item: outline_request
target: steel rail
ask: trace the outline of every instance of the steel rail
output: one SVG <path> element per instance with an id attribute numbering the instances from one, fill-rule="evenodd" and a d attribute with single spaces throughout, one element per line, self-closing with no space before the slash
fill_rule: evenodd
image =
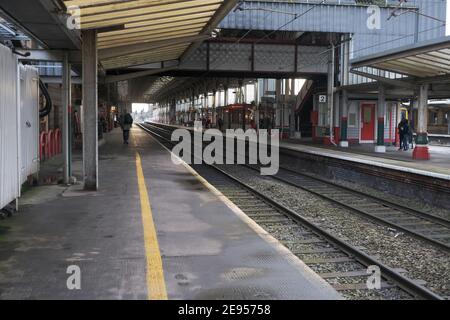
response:
<path id="1" fill-rule="evenodd" d="M 395 228 L 440 248 L 450 253 L 450 246 L 445 243 L 427 236 L 423 234 L 402 226 L 398 224 L 377 216 L 359 208 L 355 205 L 348 204 L 316 191 L 277 175 L 274 175 L 270 177 L 295 187 L 304 190 L 328 201 L 336 204 L 369 219 L 383 224 L 387 226 Z M 316 180 L 322 183 L 329 185 L 338 190 L 340 189 L 350 193 L 356 194 L 374 201 L 383 203 L 383 200 L 377 197 L 360 192 L 335 184 L 323 180 L 312 176 L 297 172 L 292 170 L 292 172 L 300 176 L 302 175 L 312 180 Z M 385 204 L 401 212 L 406 211 L 408 215 L 413 210 L 399 205 L 393 206 L 387 201 Z M 428 214 L 417 211 L 420 213 L 413 212 L 412 214 L 422 219 L 431 220 Z M 448 228 L 449 226 L 445 224 L 446 219 L 442 219 L 445 223 L 441 223 L 441 219 L 437 219 L 439 224 Z M 250 165 L 243 165 L 253 170 L 260 170 L 251 165 Z M 281 171 L 286 169 L 280 167 Z M 420 215 L 424 213 L 424 217 Z"/>
<path id="2" fill-rule="evenodd" d="M 417 298 L 421 298 L 435 300 L 443 300 L 445 299 L 427 288 L 404 276 L 392 268 L 388 266 L 353 246 L 340 239 L 313 223 L 296 212 L 286 207 L 280 203 L 261 193 L 237 178 L 231 175 L 219 168 L 213 165 L 207 165 L 227 177 L 257 197 L 273 206 L 290 217 L 298 223 L 304 226 L 337 247 L 360 263 L 366 266 L 375 265 L 379 267 L 382 275 L 385 279 L 393 281 L 400 288 Z M 157 133 L 158 137 L 168 143 L 173 145 L 175 143 Z M 143 130 L 152 135 L 155 134 L 149 128 L 139 125 Z"/>

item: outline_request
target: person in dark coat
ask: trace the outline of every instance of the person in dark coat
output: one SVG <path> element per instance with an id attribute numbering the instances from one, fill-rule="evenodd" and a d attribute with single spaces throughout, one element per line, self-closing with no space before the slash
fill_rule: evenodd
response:
<path id="1" fill-rule="evenodd" d="M 409 149 L 409 143 L 410 127 L 407 120 L 405 119 L 404 118 L 403 129 L 403 150 L 405 151 Z"/>
<path id="2" fill-rule="evenodd" d="M 133 123 L 133 119 L 130 113 L 125 113 L 125 115 L 120 119 L 121 125 L 123 132 L 123 143 L 128 145 L 129 133 Z"/>
<path id="3" fill-rule="evenodd" d="M 219 117 L 217 121 L 219 128 L 220 131 L 224 130 L 223 129 L 223 121 L 221 117 Z"/>
<path id="4" fill-rule="evenodd" d="M 402 150 L 403 146 L 404 138 L 404 128 L 405 118 L 402 118 L 398 125 L 399 139 L 399 149 L 397 150 Z"/>

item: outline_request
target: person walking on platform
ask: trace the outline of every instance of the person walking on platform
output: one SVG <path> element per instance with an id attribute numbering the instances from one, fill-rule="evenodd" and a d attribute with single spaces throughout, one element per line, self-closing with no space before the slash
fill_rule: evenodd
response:
<path id="1" fill-rule="evenodd" d="M 133 123 L 133 119 L 130 113 L 124 113 L 126 114 L 122 117 L 121 118 L 121 126 L 123 133 L 123 143 L 128 145 L 129 133 Z"/>
<path id="2" fill-rule="evenodd" d="M 403 149 L 404 135 L 404 130 L 405 118 L 402 118 L 398 125 L 399 139 L 399 149 L 397 150 L 401 150 Z"/>

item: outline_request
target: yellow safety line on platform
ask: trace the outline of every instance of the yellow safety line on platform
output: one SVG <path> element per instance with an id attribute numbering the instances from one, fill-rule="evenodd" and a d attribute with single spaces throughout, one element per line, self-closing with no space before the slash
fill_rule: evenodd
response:
<path id="1" fill-rule="evenodd" d="M 150 300 L 167 300 L 167 295 L 161 256 L 150 204 L 150 202 L 145 181 L 139 153 L 136 153 L 136 166 L 139 190 L 141 207 L 142 218 L 144 233 L 145 248 L 147 264 L 146 269 L 146 274 L 148 298 Z"/>

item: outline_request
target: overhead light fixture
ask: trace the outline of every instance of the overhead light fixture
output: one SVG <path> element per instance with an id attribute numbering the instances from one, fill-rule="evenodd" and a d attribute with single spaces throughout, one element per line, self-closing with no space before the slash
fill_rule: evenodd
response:
<path id="1" fill-rule="evenodd" d="M 216 28 L 212 31 L 211 32 L 211 37 L 216 38 L 219 34 L 221 30 L 222 29 Z"/>
<path id="2" fill-rule="evenodd" d="M 11 51 L 15 54 L 19 55 L 23 57 L 28 57 L 32 54 L 29 52 L 28 51 L 23 53 L 18 51 L 15 49 L 14 49 Z"/>

